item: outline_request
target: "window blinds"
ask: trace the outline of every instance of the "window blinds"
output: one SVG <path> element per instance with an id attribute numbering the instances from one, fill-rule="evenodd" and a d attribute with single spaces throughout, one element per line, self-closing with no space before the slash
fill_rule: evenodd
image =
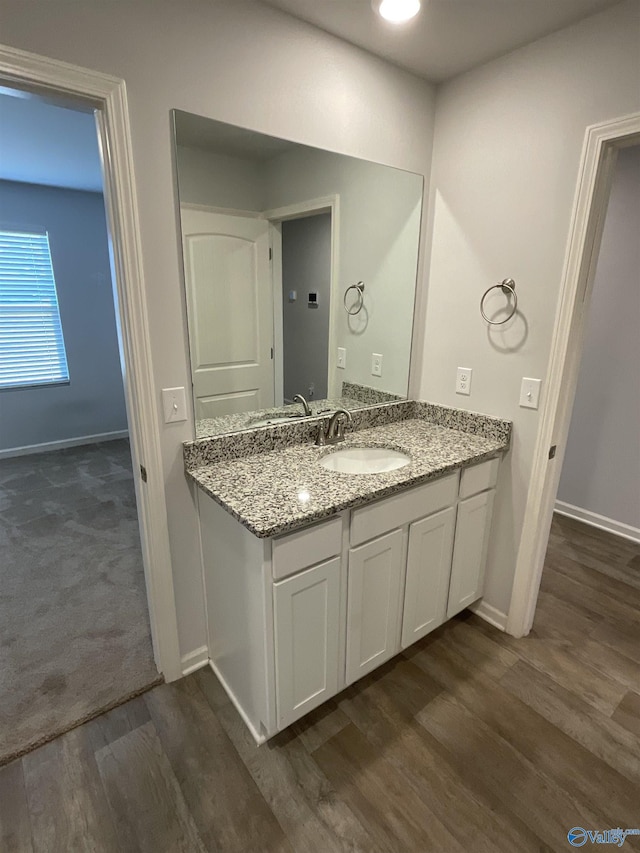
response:
<path id="1" fill-rule="evenodd" d="M 55 283 L 47 233 L 23 233 L 0 230 L 0 388 L 22 387 L 68 381 L 69 376 Z"/>

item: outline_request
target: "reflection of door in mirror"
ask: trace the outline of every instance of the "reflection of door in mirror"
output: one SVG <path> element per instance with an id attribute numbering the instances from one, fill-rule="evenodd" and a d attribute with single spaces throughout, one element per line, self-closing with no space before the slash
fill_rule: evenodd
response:
<path id="1" fill-rule="evenodd" d="M 273 321 L 272 287 L 269 260 L 269 223 L 262 219 L 228 215 L 183 205 L 181 211 L 190 342 L 192 357 L 192 377 L 196 419 L 211 418 L 269 407 L 274 405 L 274 380 L 272 359 Z"/>
<path id="2" fill-rule="evenodd" d="M 322 214 L 282 222 L 282 290 L 284 385 L 284 403 L 291 403 L 295 394 L 302 393 L 308 400 L 328 398 L 329 342 L 329 328 L 331 305 L 331 213 Z"/>

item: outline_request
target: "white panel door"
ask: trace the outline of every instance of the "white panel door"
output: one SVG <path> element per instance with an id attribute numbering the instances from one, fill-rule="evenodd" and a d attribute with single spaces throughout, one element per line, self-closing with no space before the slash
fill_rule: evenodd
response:
<path id="1" fill-rule="evenodd" d="M 459 502 L 457 517 L 452 568 L 447 611 L 447 616 L 451 617 L 481 597 L 483 593 L 487 550 L 495 490 L 490 490 Z"/>
<path id="2" fill-rule="evenodd" d="M 338 647 L 340 600 L 340 557 L 336 558 L 274 584 L 274 608 L 277 727 L 281 730 L 335 694 L 338 688 Z"/>
<path id="3" fill-rule="evenodd" d="M 402 648 L 409 646 L 443 623 L 446 619 L 456 514 L 455 507 L 450 507 L 410 525 L 402 631 Z"/>
<path id="4" fill-rule="evenodd" d="M 261 219 L 227 215 L 182 207 L 181 212 L 190 343 L 196 420 L 269 407 L 274 404 L 273 337 L 273 303 L 269 253 L 268 222 Z"/>
<path id="5" fill-rule="evenodd" d="M 347 615 L 346 684 L 352 683 L 377 667 L 398 652 L 398 621 L 403 572 L 402 560 L 403 534 L 401 530 L 397 530 L 359 547 L 351 549 L 349 553 Z"/>

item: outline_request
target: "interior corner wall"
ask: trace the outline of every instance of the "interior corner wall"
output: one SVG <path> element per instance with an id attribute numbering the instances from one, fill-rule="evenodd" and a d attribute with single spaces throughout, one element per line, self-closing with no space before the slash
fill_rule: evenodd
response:
<path id="1" fill-rule="evenodd" d="M 619 151 L 595 275 L 576 394 L 557 499 L 590 514 L 595 514 L 640 531 L 640 380 L 638 376 L 640 356 L 640 145 Z"/>
<path id="2" fill-rule="evenodd" d="M 245 159 L 216 153 L 195 147 L 177 146 L 176 156 L 179 182 L 180 202 L 245 211 L 259 212 L 265 208 L 265 190 L 261 164 Z"/>
<path id="3" fill-rule="evenodd" d="M 48 232 L 70 379 L 69 383 L 31 388 L 6 389 L 0 392 L 0 451 L 126 430 L 127 424 L 122 372 L 119 355 L 108 246 L 108 236 L 102 194 L 5 181 L 0 181 L 0 219 L 4 227 L 44 229 Z"/>
<path id="4" fill-rule="evenodd" d="M 541 412 L 518 407 L 522 377 L 543 378 L 542 401 L 549 358 L 586 127 L 640 110 L 640 54 L 638 50 L 639 0 L 628 0 L 457 78 L 438 89 L 429 214 L 430 265 L 420 393 L 426 399 L 510 419 L 514 425 L 512 447 L 501 468 L 488 561 L 484 602 L 504 614 L 508 612 Z M 479 303 L 485 289 L 508 276 L 516 280 L 519 308 L 516 319 L 490 330 L 480 316 Z M 473 368 L 472 390 L 469 397 L 455 395 L 456 367 Z M 489 311 L 499 313 L 501 293 L 487 302 Z"/>
<path id="5" fill-rule="evenodd" d="M 75 0 L 4 0 L 0 7 L 0 33 L 4 44 L 113 75 L 126 81 L 146 294 L 159 421 L 162 425 L 161 387 L 190 386 L 185 304 L 179 265 L 180 236 L 177 232 L 170 110 L 176 108 L 287 139 L 391 165 L 429 176 L 434 118 L 434 87 L 382 60 L 276 10 L 250 0 L 220 0 L 205 3 L 194 0 L 138 0 L 134 3 L 116 3 L 100 0 L 79 7 Z M 195 436 L 192 414 L 187 422 L 163 425 L 161 438 L 166 498 L 181 651 L 184 656 L 206 645 L 198 518 L 194 494 L 184 477 L 181 442 Z"/>

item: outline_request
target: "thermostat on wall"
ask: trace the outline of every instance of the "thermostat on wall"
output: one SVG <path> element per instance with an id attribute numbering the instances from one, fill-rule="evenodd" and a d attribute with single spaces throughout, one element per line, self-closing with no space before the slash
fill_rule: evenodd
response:
<path id="1" fill-rule="evenodd" d="M 310 292 L 308 295 L 308 303 L 310 307 L 317 307 L 318 305 L 318 296 L 317 292 Z"/>

